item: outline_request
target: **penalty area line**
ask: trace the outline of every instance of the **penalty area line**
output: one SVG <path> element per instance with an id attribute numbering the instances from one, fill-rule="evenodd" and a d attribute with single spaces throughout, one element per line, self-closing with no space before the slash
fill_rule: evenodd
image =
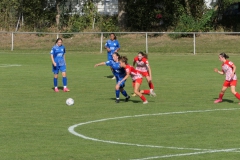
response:
<path id="1" fill-rule="evenodd" d="M 0 67 L 19 67 L 23 65 L 17 64 L 0 64 Z"/>

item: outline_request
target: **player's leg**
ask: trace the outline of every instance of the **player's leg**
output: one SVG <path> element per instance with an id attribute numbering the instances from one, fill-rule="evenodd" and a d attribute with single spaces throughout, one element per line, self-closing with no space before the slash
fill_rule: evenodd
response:
<path id="1" fill-rule="evenodd" d="M 65 92 L 69 92 L 70 91 L 67 87 L 67 79 L 66 70 L 66 66 L 61 66 L 60 69 L 62 73 L 62 78 L 63 88 L 64 86 L 63 91 Z"/>
<path id="2" fill-rule="evenodd" d="M 230 85 L 231 85 L 231 91 L 233 95 L 236 95 L 234 96 L 240 100 L 240 95 L 237 91 L 236 93 L 236 88 L 235 90 L 237 83 L 237 81 L 232 81 Z"/>
<path id="3" fill-rule="evenodd" d="M 116 101 L 114 102 L 119 103 L 120 99 L 119 101 L 120 93 L 120 87 L 121 86 L 117 85 L 115 87 Z"/>
<path id="4" fill-rule="evenodd" d="M 125 89 L 124 91 L 125 84 L 125 81 L 121 83 L 120 86 L 120 91 L 125 98 L 125 102 L 129 102 L 127 101 L 131 98 L 130 97 L 127 93 Z"/>
<path id="5" fill-rule="evenodd" d="M 59 92 L 58 87 L 58 77 L 59 69 L 57 67 L 53 66 L 52 65 L 52 70 L 54 74 L 53 82 L 54 84 L 54 90 L 55 92 Z"/>
<path id="6" fill-rule="evenodd" d="M 140 93 L 148 95 L 150 94 L 150 90 L 141 90 Z"/>
<path id="7" fill-rule="evenodd" d="M 135 82 L 134 93 L 140 97 L 142 99 L 143 103 L 143 104 L 147 104 L 148 102 L 146 98 L 141 94 L 139 90 L 140 88 L 141 82 L 139 81 L 137 81 Z"/>
<path id="8" fill-rule="evenodd" d="M 150 95 L 154 97 L 156 96 L 156 93 L 154 91 L 154 86 L 151 79 L 150 78 L 149 74 L 146 72 L 146 76 L 145 76 L 147 80 L 150 90 Z"/>
<path id="9" fill-rule="evenodd" d="M 223 98 L 225 92 L 229 86 L 230 84 L 229 85 L 227 81 L 225 81 L 222 88 L 220 93 L 219 94 L 219 98 L 214 101 L 214 103 L 218 103 L 222 102 L 222 98 Z"/>

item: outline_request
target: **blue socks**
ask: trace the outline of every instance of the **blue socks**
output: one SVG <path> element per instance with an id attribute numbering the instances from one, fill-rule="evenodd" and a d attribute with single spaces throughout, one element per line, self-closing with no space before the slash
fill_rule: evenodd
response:
<path id="1" fill-rule="evenodd" d="M 53 80 L 54 84 L 54 87 L 57 87 L 58 85 L 58 78 L 54 78 Z"/>
<path id="2" fill-rule="evenodd" d="M 67 77 L 63 77 L 62 79 L 63 83 L 63 86 L 67 86 Z"/>
<path id="3" fill-rule="evenodd" d="M 120 90 L 116 90 L 116 98 L 119 99 L 120 95 Z"/>
<path id="4" fill-rule="evenodd" d="M 128 95 L 126 91 L 124 90 L 121 92 L 123 96 L 124 95 L 126 97 L 128 97 Z"/>

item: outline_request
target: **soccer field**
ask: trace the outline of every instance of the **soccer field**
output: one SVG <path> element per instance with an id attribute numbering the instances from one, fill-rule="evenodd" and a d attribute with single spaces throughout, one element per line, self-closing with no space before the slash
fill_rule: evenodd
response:
<path id="1" fill-rule="evenodd" d="M 150 103 L 143 105 L 139 97 L 131 97 L 130 102 L 125 102 L 122 94 L 120 103 L 116 104 L 114 91 L 115 81 L 110 78 L 111 73 L 109 67 L 102 66 L 94 68 L 95 64 L 106 60 L 106 54 L 83 53 L 77 52 L 66 52 L 67 66 L 68 86 L 71 92 L 66 93 L 61 90 L 58 94 L 53 91 L 53 75 L 51 71 L 51 62 L 49 52 L 41 53 L 37 51 L 21 52 L 0 52 L 0 78 L 1 82 L 0 101 L 0 122 L 1 128 L 0 159 L 5 160 L 99 160 L 147 160 L 158 159 L 191 160 L 235 160 L 240 158 L 240 134 L 239 123 L 240 107 L 236 98 L 228 90 L 224 96 L 224 102 L 215 105 L 213 101 L 217 98 L 225 77 L 213 72 L 214 67 L 220 69 L 221 63 L 218 59 L 218 54 L 187 55 L 181 54 L 169 55 L 155 54 L 149 54 L 149 60 L 153 74 L 153 80 L 157 97 L 145 96 Z M 237 65 L 237 74 L 240 78 L 240 57 L 236 55 L 230 55 L 230 59 Z M 128 79 L 125 89 L 129 94 L 133 93 L 131 79 Z M 71 97 L 76 101 L 72 107 L 65 104 L 66 99 Z M 141 89 L 148 89 L 148 85 L 144 79 Z M 126 54 L 130 60 L 130 65 L 135 54 Z M 62 85 L 61 75 L 58 82 Z M 240 91 L 239 85 L 235 90 Z"/>

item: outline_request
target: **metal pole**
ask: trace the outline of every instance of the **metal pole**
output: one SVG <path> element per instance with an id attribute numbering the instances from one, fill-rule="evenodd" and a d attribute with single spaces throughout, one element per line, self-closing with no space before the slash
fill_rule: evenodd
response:
<path id="1" fill-rule="evenodd" d="M 14 47 L 14 35 L 12 31 L 12 38 L 11 47 L 11 51 L 13 51 Z"/>
<path id="2" fill-rule="evenodd" d="M 101 41 L 100 48 L 100 53 L 102 53 L 103 49 L 102 51 L 103 45 L 102 47 L 103 39 L 103 33 L 101 33 L 100 43 Z"/>
<path id="3" fill-rule="evenodd" d="M 59 38 L 59 34 L 57 32 L 57 40 Z"/>
<path id="4" fill-rule="evenodd" d="M 194 33 L 193 36 L 194 36 L 193 41 L 194 53 L 195 56 L 196 52 L 196 33 Z"/>
<path id="5" fill-rule="evenodd" d="M 148 33 L 146 31 L 146 53 L 148 53 Z"/>

